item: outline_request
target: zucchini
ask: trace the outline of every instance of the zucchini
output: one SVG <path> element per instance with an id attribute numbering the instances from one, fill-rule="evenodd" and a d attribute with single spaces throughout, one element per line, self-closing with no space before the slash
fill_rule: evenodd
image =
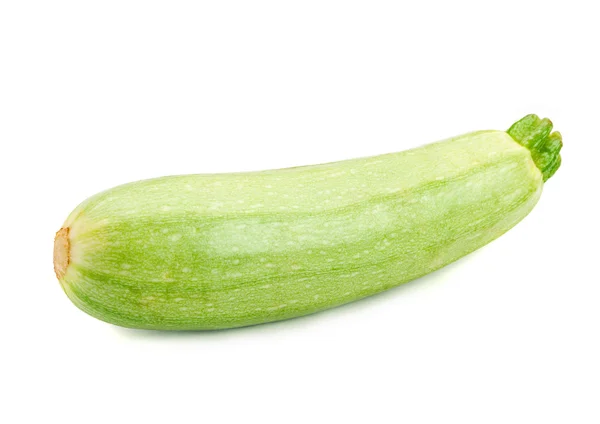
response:
<path id="1" fill-rule="evenodd" d="M 86 200 L 73 211 L 55 237 L 54 268 L 63 289 L 76 306 L 96 318 L 124 327 L 175 330 L 217 329 L 251 325 L 301 316 L 363 298 L 425 275 L 456 260 L 494 240 L 523 219 L 538 201 L 544 183 L 560 166 L 561 137 L 549 121 L 530 114 L 514 124 L 508 131 L 478 131 L 407 151 L 319 165 L 258 172 L 173 176 L 131 183 L 105 191 Z"/>

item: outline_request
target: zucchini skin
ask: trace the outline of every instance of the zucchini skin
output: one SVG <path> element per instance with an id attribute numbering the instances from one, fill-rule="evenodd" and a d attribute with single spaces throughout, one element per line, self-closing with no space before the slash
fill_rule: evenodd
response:
<path id="1" fill-rule="evenodd" d="M 248 173 L 172 176 L 131 183 L 105 191 L 83 202 L 70 215 L 57 237 L 58 249 L 63 255 L 66 244 L 68 263 L 56 273 L 65 292 L 77 307 L 97 318 L 123 327 L 170 330 L 205 330 L 238 327 L 298 317 L 367 297 L 434 271 L 487 244 L 514 226 L 532 210 L 541 194 L 545 176 L 534 159 L 537 153 L 521 141 L 533 131 L 521 128 L 521 132 L 479 131 L 403 152 L 312 166 Z M 544 130 L 538 138 L 552 139 Z M 530 127 L 539 128 L 538 118 Z"/>

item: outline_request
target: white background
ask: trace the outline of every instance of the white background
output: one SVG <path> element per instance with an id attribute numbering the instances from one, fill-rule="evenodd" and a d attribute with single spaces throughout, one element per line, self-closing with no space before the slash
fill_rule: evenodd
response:
<path id="1" fill-rule="evenodd" d="M 258 1 L 4 1 L 0 5 L 0 132 L 2 243 L 0 386 L 2 391 L 1 423 L 350 423 L 600 423 L 600 279 L 598 275 L 598 175 L 600 106 L 599 15 L 592 1 Z M 240 171 L 310 164 L 396 151 L 477 129 L 505 129 L 528 112 L 550 117 L 564 136 L 563 166 L 547 184 L 538 206 L 521 224 L 490 245 L 439 272 L 367 300 L 304 318 L 244 329 L 204 333 L 168 333 L 121 329 L 91 318 L 72 305 L 59 286 L 52 271 L 52 239 L 69 212 L 83 199 L 101 190 L 130 181 L 171 174 Z"/>

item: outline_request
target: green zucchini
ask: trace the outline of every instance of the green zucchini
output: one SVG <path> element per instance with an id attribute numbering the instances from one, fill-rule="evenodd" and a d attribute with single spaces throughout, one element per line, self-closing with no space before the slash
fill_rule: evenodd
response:
<path id="1" fill-rule="evenodd" d="M 530 114 L 505 131 L 478 131 L 407 151 L 319 165 L 258 172 L 163 177 L 119 186 L 87 199 L 72 212 L 55 238 L 54 269 L 63 289 L 75 305 L 92 316 L 117 325 L 135 328 L 179 330 L 217 329 L 251 325 L 301 316 L 363 298 L 425 275 L 456 260 L 494 240 L 523 219 L 537 203 L 544 183 L 560 166 L 561 137 L 549 121 Z"/>

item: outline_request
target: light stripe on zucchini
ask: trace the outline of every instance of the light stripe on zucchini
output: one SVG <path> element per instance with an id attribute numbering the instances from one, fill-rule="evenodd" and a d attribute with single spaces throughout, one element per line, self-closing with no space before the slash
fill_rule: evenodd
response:
<path id="1" fill-rule="evenodd" d="M 300 316 L 360 299 L 422 276 L 470 253 L 506 232 L 527 215 L 539 199 L 544 181 L 554 174 L 560 165 L 561 138 L 549 121 L 530 114 L 513 125 L 508 131 L 478 131 L 403 152 L 312 166 L 260 172 L 166 177 L 126 184 L 106 191 L 83 202 L 70 215 L 55 238 L 55 271 L 66 293 L 79 308 L 101 320 L 127 327 L 155 329 L 215 329 L 250 325 Z"/>

